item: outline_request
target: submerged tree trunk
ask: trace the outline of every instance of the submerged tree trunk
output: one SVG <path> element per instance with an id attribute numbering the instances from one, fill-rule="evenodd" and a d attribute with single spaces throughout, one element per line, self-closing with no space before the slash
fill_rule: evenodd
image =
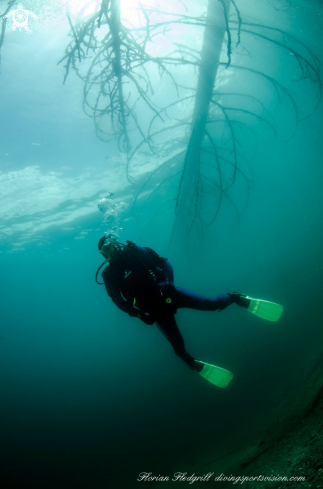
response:
<path id="1" fill-rule="evenodd" d="M 177 238 L 181 239 L 188 234 L 193 223 L 195 214 L 196 188 L 198 180 L 200 152 L 203 139 L 209 110 L 209 106 L 211 101 L 223 43 L 226 30 L 225 12 L 228 17 L 230 4 L 230 0 L 224 0 L 223 3 L 218 0 L 209 0 L 203 42 L 193 117 L 192 122 L 192 129 L 187 151 L 185 156 L 184 167 L 177 200 L 176 217 L 172 237 L 172 241 Z"/>
<path id="2" fill-rule="evenodd" d="M 1 49 L 4 41 L 6 26 L 7 22 L 7 18 L 6 17 L 10 10 L 13 6 L 15 2 L 15 0 L 10 0 L 7 4 L 7 6 L 5 10 L 1 15 L 0 13 L 0 18 L 2 18 L 2 22 L 0 36 L 0 74 L 1 72 Z"/>
<path id="3" fill-rule="evenodd" d="M 122 64 L 121 47 L 122 43 L 121 36 L 121 28 L 120 7 L 119 0 L 111 0 L 111 13 L 109 25 L 112 36 L 112 41 L 114 57 L 114 63 L 113 61 L 115 76 L 117 77 L 118 89 L 118 101 L 120 106 L 119 123 L 121 128 L 120 145 L 127 154 L 130 150 L 130 142 L 127 129 L 127 120 L 125 103 L 123 89 L 123 77 Z"/>

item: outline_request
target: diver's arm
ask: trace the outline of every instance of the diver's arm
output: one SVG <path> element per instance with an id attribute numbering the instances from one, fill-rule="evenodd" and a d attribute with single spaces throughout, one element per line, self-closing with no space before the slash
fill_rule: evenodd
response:
<path id="1" fill-rule="evenodd" d="M 106 290 L 109 296 L 117 307 L 124 312 L 129 313 L 129 309 L 133 309 L 122 297 L 119 290 L 110 283 L 105 280 L 104 281 Z"/>
<path id="2" fill-rule="evenodd" d="M 140 311 L 139 309 L 133 307 L 133 306 L 123 299 L 118 289 L 105 281 L 106 290 L 109 296 L 117 307 L 124 312 L 128 314 L 132 317 L 137 317 L 142 320 L 145 324 L 152 325 L 155 321 L 153 317 L 150 315 Z"/>

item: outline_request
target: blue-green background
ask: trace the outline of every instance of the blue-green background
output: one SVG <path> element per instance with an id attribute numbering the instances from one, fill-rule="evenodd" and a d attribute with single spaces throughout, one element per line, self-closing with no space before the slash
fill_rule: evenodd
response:
<path id="1" fill-rule="evenodd" d="M 137 222 L 129 207 L 121 216 L 122 240 L 130 239 L 143 246 L 149 246 L 168 258 L 175 268 L 175 284 L 209 297 L 235 290 L 284 304 L 284 315 L 279 323 L 268 323 L 234 306 L 220 313 L 179 310 L 177 318 L 189 352 L 197 357 L 228 369 L 234 373 L 233 383 L 225 390 L 218 389 L 188 369 L 174 354 L 171 347 L 155 326 L 147 326 L 117 310 L 101 286 L 95 285 L 94 276 L 101 261 L 96 242 L 107 228 L 96 205 L 100 197 L 110 191 L 109 178 L 89 196 L 66 196 L 59 206 L 32 212 L 34 186 L 24 191 L 22 170 L 39 165 L 39 189 L 45 184 L 41 176 L 60 171 L 59 179 L 76 179 L 91 167 L 99 178 L 108 169 L 124 180 L 122 169 L 111 167 L 107 155 L 117 155 L 116 149 L 96 139 L 92 121 L 82 113 L 82 85 L 74 76 L 62 86 L 63 68 L 55 65 L 65 51 L 67 27 L 60 24 L 31 36 L 8 29 L 2 51 L 0 86 L 0 142 L 1 194 L 8 188 L 17 208 L 8 219 L 4 205 L 1 212 L 0 351 L 0 471 L 4 480 L 11 480 L 14 487 L 84 488 L 133 488 L 140 472 L 169 475 L 177 471 L 206 473 L 205 465 L 228 452 L 246 446 L 254 437 L 268 434 L 272 413 L 289 392 L 302 384 L 306 396 L 306 379 L 322 353 L 322 258 L 323 216 L 322 193 L 323 173 L 322 104 L 313 116 L 299 123 L 294 137 L 288 141 L 283 137 L 276 142 L 260 142 L 252 162 L 253 180 L 249 205 L 238 221 L 225 211 L 213 228 L 206 232 L 203 251 L 195 244 L 188 257 L 167 246 L 171 222 L 168 216 L 159 216 L 160 233 L 145 228 L 145 209 Z M 323 9 L 320 1 L 290 1 L 290 9 L 285 12 L 272 11 L 270 21 L 277 22 L 308 45 L 319 59 L 323 58 Z M 255 17 L 266 23 L 271 6 L 263 1 L 248 5 Z M 81 209 L 89 206 L 90 212 L 61 224 L 59 211 L 68 212 L 71 205 Z M 131 192 L 116 191 L 116 196 L 131 204 Z M 302 102 L 312 104 L 311 87 Z M 94 173 L 92 169 L 82 183 L 90 182 Z M 285 117 L 282 108 L 277 117 Z"/>

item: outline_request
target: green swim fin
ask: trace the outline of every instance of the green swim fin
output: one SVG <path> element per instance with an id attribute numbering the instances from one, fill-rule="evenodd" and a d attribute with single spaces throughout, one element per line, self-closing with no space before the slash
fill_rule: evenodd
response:
<path id="1" fill-rule="evenodd" d="M 194 361 L 203 365 L 202 370 L 198 373 L 207 380 L 213 384 L 217 386 L 222 388 L 227 387 L 233 378 L 233 374 L 227 370 L 210 364 L 208 364 L 199 360 Z"/>
<path id="2" fill-rule="evenodd" d="M 282 314 L 283 310 L 283 306 L 278 304 L 266 301 L 259 299 L 255 299 L 245 295 L 245 298 L 250 300 L 250 304 L 247 308 L 248 311 L 262 318 L 270 321 L 274 321 L 274 322 L 279 320 Z"/>

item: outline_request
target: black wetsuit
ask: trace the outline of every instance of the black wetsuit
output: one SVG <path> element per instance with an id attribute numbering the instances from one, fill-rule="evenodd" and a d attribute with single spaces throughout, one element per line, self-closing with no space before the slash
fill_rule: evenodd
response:
<path id="1" fill-rule="evenodd" d="M 183 338 L 178 328 L 175 318 L 176 311 L 180 308 L 187 308 L 206 311 L 212 311 L 221 310 L 233 303 L 233 299 L 227 294 L 218 296 L 213 299 L 209 299 L 178 287 L 174 287 L 174 278 L 173 267 L 167 260 L 162 258 L 155 252 L 149 248 L 145 248 L 137 246 L 135 248 L 138 255 L 138 260 L 142 261 L 148 269 L 154 270 L 156 278 L 156 282 L 163 293 L 163 302 L 167 297 L 171 297 L 171 301 L 169 305 L 160 305 L 155 306 L 153 311 L 148 312 L 133 305 L 122 293 L 120 289 L 114 282 L 109 271 L 110 266 L 113 266 L 113 262 L 102 272 L 102 276 L 107 292 L 114 302 L 122 311 L 126 312 L 131 316 L 138 316 L 141 320 L 147 324 L 151 324 L 155 323 L 172 345 L 175 353 L 177 355 L 191 367 L 193 367 L 194 359 L 186 350 Z"/>

